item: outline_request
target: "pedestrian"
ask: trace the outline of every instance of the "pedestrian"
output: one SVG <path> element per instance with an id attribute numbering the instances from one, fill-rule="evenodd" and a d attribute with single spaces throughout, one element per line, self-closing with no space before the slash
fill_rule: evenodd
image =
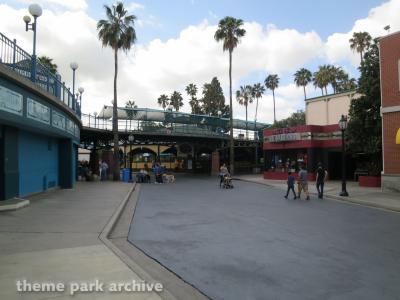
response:
<path id="1" fill-rule="evenodd" d="M 304 165 L 301 165 L 300 170 L 298 174 L 298 196 L 299 200 L 301 196 L 301 191 L 304 191 L 306 195 L 306 200 L 310 200 L 308 189 L 308 174 L 306 170 L 305 169 Z"/>
<path id="2" fill-rule="evenodd" d="M 224 177 L 229 174 L 228 168 L 227 167 L 225 163 L 220 167 L 219 178 L 220 176 L 220 188 L 224 180 Z"/>
<path id="3" fill-rule="evenodd" d="M 285 196 L 284 196 L 287 200 L 290 190 L 292 190 L 294 197 L 293 199 L 296 199 L 296 194 L 294 189 L 294 185 L 295 179 L 291 172 L 289 170 L 287 180 L 287 192 Z"/>
<path id="4" fill-rule="evenodd" d="M 104 160 L 101 163 L 100 167 L 101 173 L 101 181 L 105 181 L 107 179 L 107 175 L 108 165 Z"/>
<path id="5" fill-rule="evenodd" d="M 318 193 L 318 197 L 319 199 L 323 199 L 323 193 L 325 180 L 327 179 L 328 173 L 321 163 L 319 163 L 318 166 L 316 173 L 316 186 Z"/>

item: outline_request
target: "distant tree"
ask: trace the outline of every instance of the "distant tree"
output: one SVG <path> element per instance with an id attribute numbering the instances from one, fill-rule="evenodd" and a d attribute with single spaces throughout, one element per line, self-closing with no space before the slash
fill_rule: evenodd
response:
<path id="1" fill-rule="evenodd" d="M 202 96 L 203 96 L 201 100 L 202 104 L 202 112 L 207 115 L 218 116 L 219 111 L 224 115 L 229 114 L 229 106 L 225 106 L 225 99 L 222 88 L 219 81 L 218 81 L 217 77 L 214 77 L 211 82 L 212 83 L 207 83 L 203 85 Z"/>
<path id="2" fill-rule="evenodd" d="M 305 112 L 301 110 L 298 111 L 293 113 L 292 114 L 290 117 L 277 121 L 273 124 L 272 124 L 271 128 L 285 128 L 303 125 L 307 124 L 306 123 Z"/>
<path id="3" fill-rule="evenodd" d="M 303 87 L 304 95 L 304 99 L 306 99 L 306 87 L 312 80 L 312 74 L 308 69 L 302 68 L 301 67 L 294 75 L 294 81 L 296 85 L 297 86 L 301 86 Z"/>
<path id="4" fill-rule="evenodd" d="M 176 111 L 179 111 L 180 107 L 182 107 L 184 105 L 183 102 L 182 94 L 176 91 L 174 91 L 170 97 L 170 103 Z"/>
<path id="5" fill-rule="evenodd" d="M 381 103 L 380 96 L 380 79 L 379 52 L 377 42 L 375 41 L 366 52 L 362 63 L 359 69 L 361 74 L 358 83 L 358 93 L 362 96 L 358 99 L 353 100 L 350 106 L 348 127 L 346 131 L 349 152 L 355 155 L 362 153 L 366 158 L 366 162 L 370 175 L 379 175 L 382 169 L 382 134 L 380 108 Z"/>
<path id="6" fill-rule="evenodd" d="M 367 32 L 353 32 L 353 37 L 349 40 L 350 44 L 350 48 L 360 54 L 361 64 L 363 61 L 363 54 L 367 51 L 371 44 L 372 40 L 372 39 L 371 35 Z"/>
<path id="7" fill-rule="evenodd" d="M 258 102 L 260 98 L 261 98 L 265 91 L 265 87 L 260 83 L 257 83 L 253 85 L 252 90 L 252 97 L 256 99 L 256 106 L 254 124 L 254 131 L 256 131 L 256 126 L 258 110 Z"/>
<path id="8" fill-rule="evenodd" d="M 57 64 L 53 63 L 53 59 L 50 58 L 46 56 L 40 56 L 39 58 L 38 56 L 38 61 L 45 67 L 53 74 L 57 74 L 58 68 Z"/>
<path id="9" fill-rule="evenodd" d="M 355 78 L 348 78 L 339 83 L 337 89 L 337 93 L 349 91 L 357 89 L 357 82 Z"/>
<path id="10" fill-rule="evenodd" d="M 332 87 L 334 93 L 337 93 L 337 90 L 339 86 L 342 82 L 347 81 L 349 78 L 347 73 L 340 67 L 332 66 L 333 65 L 328 65 L 329 80 Z"/>
<path id="11" fill-rule="evenodd" d="M 157 99 L 159 105 L 163 108 L 164 111 L 169 104 L 169 97 L 167 95 L 163 94 Z"/>
<path id="12" fill-rule="evenodd" d="M 242 86 L 241 85 L 240 90 L 236 91 L 236 98 L 239 104 L 244 106 L 245 107 L 246 115 L 246 138 L 248 138 L 248 124 L 247 126 L 248 118 L 248 105 L 253 102 L 253 91 L 252 86 L 248 85 L 244 86 Z"/>
<path id="13" fill-rule="evenodd" d="M 120 180 L 120 167 L 118 163 L 119 159 L 119 147 L 118 124 L 117 86 L 118 64 L 118 53 L 121 48 L 125 52 L 129 51 L 136 40 L 136 33 L 134 27 L 134 20 L 137 18 L 133 15 L 129 15 L 122 2 L 118 2 L 111 7 L 104 5 L 106 15 L 106 19 L 99 20 L 97 24 L 98 37 L 101 42 L 103 47 L 111 47 L 114 53 L 114 88 L 113 111 L 113 129 L 114 157 L 113 180 L 116 181 Z"/>
<path id="14" fill-rule="evenodd" d="M 314 86 L 320 88 L 322 92 L 322 95 L 324 95 L 324 90 L 326 95 L 327 93 L 327 87 L 331 81 L 332 76 L 331 75 L 330 66 L 328 65 L 321 65 L 323 66 L 319 66 L 319 70 L 313 74 L 313 80 Z"/>
<path id="15" fill-rule="evenodd" d="M 264 83 L 265 83 L 266 88 L 271 90 L 273 94 L 273 98 L 274 114 L 274 122 L 276 122 L 276 117 L 275 98 L 275 92 L 274 94 L 275 89 L 279 86 L 279 79 L 278 75 L 274 74 L 267 76 Z"/>
<path id="16" fill-rule="evenodd" d="M 133 108 L 137 108 L 137 106 L 133 100 L 130 100 L 125 103 L 125 108 L 129 108 L 126 111 L 127 115 L 129 119 L 129 127 L 131 130 L 131 122 L 133 118 L 136 114 L 136 111 L 132 110 Z"/>
<path id="17" fill-rule="evenodd" d="M 239 43 L 241 38 L 245 35 L 246 31 L 242 28 L 243 26 L 243 20 L 230 17 L 226 17 L 219 21 L 218 28 L 215 33 L 214 37 L 217 42 L 222 41 L 223 43 L 223 51 L 228 51 L 229 55 L 229 101 L 230 99 L 229 106 L 230 128 L 230 171 L 233 176 L 234 172 L 234 151 L 233 128 L 233 120 L 232 85 L 232 55 L 233 51 Z"/>
<path id="18" fill-rule="evenodd" d="M 197 99 L 197 92 L 198 90 L 196 85 L 192 83 L 190 83 L 185 89 L 187 93 L 190 98 L 189 104 L 191 108 L 191 113 L 194 114 L 201 114 L 201 107 L 199 99 Z"/>

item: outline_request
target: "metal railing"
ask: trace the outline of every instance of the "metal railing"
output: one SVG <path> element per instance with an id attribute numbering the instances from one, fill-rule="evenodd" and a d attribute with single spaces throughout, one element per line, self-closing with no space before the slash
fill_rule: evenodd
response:
<path id="1" fill-rule="evenodd" d="M 27 52 L 18 46 L 15 39 L 11 40 L 1 33 L 0 34 L 0 63 L 22 76 L 32 81 L 42 89 L 50 93 L 74 111 L 80 116 L 80 106 L 77 100 L 69 88 L 66 87 L 64 82 L 61 81 L 61 76 L 58 74 L 54 74 L 44 66 L 40 62 L 36 60 L 36 74 L 35 79 L 31 78 L 32 70 L 32 56 Z"/>
<path id="2" fill-rule="evenodd" d="M 162 122 L 148 121 L 128 119 L 118 119 L 118 132 L 127 132 L 148 134 L 157 135 L 181 135 L 205 137 L 218 137 L 226 139 L 229 138 L 229 131 L 223 129 L 219 127 L 197 124 L 170 123 L 166 124 Z M 112 131 L 112 119 L 106 119 L 99 116 L 88 114 L 81 114 L 82 126 L 107 131 Z M 242 129 L 234 129 L 234 139 L 253 141 L 257 139 L 256 132 L 251 130 L 246 131 Z"/>

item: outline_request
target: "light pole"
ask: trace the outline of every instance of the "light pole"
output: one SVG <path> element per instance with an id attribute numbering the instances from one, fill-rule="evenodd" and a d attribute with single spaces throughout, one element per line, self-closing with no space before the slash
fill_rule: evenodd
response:
<path id="1" fill-rule="evenodd" d="M 96 121 L 97 113 L 95 110 L 94 115 L 94 126 L 96 129 Z"/>
<path id="2" fill-rule="evenodd" d="M 23 19 L 26 25 L 26 31 L 31 30 L 33 31 L 33 51 L 32 58 L 31 75 L 31 79 L 34 83 L 36 80 L 36 69 L 37 65 L 36 50 L 36 46 L 37 18 L 41 16 L 42 14 L 42 8 L 37 4 L 31 4 L 28 8 L 29 12 L 33 17 L 35 22 L 31 23 L 31 18 L 27 15 L 23 17 Z"/>
<path id="3" fill-rule="evenodd" d="M 82 95 L 84 91 L 84 88 L 83 87 L 79 87 L 78 89 L 79 95 L 80 105 L 79 103 L 80 107 L 80 111 L 82 112 Z"/>
<path id="4" fill-rule="evenodd" d="M 129 164 L 130 162 L 129 171 L 130 169 L 129 174 L 129 180 L 132 181 L 132 144 L 134 140 L 134 137 L 131 133 L 128 137 L 129 142 L 130 146 L 130 155 Z"/>
<path id="5" fill-rule="evenodd" d="M 75 62 L 71 62 L 70 65 L 71 70 L 72 68 L 73 74 L 73 94 L 75 94 L 75 72 L 78 68 L 79 67 L 77 63 Z"/>
<path id="6" fill-rule="evenodd" d="M 340 120 L 339 121 L 339 127 L 341 131 L 342 137 L 342 190 L 340 194 L 340 196 L 348 196 L 348 193 L 346 189 L 346 170 L 345 153 L 346 149 L 345 148 L 345 142 L 344 135 L 345 131 L 347 128 L 347 117 L 346 117 L 343 115 L 342 115 Z"/>

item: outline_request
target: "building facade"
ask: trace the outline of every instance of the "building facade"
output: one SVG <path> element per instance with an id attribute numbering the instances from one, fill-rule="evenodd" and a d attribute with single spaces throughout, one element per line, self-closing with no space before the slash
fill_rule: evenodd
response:
<path id="1" fill-rule="evenodd" d="M 382 188 L 390 190 L 400 191 L 400 32 L 396 32 L 379 39 L 380 63 L 381 89 L 381 105 L 382 127 L 382 141 L 383 163 L 383 169 L 381 178 L 382 182 Z"/>

